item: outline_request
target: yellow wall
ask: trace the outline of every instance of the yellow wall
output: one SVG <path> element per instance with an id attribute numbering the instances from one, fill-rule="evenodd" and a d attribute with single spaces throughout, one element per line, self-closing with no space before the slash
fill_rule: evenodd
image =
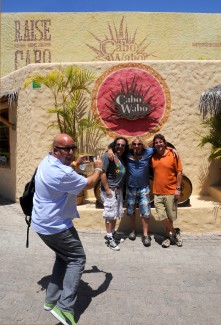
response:
<path id="1" fill-rule="evenodd" d="M 167 140 L 173 144 L 178 150 L 182 160 L 185 173 L 192 182 L 193 186 L 193 195 L 199 195 L 203 190 L 206 194 L 206 189 L 209 184 L 213 184 L 220 181 L 219 166 L 209 165 L 207 160 L 210 150 L 209 146 L 199 148 L 199 135 L 206 132 L 205 128 L 201 125 L 201 120 L 198 105 L 200 96 L 203 91 L 220 83 L 221 77 L 221 61 L 161 61 L 143 61 L 139 63 L 145 65 L 150 72 L 152 68 L 165 82 L 169 90 L 171 99 L 169 115 L 164 124 L 162 124 L 157 132 L 164 134 Z M 31 74 L 36 71 L 42 74 L 46 74 L 51 70 L 57 68 L 60 64 L 32 64 L 2 78 L 2 92 L 18 91 L 18 101 L 17 112 L 10 117 L 14 119 L 17 113 L 16 130 L 10 130 L 10 137 L 17 146 L 10 149 L 16 150 L 15 155 L 13 150 L 13 164 L 11 170 L 4 168 L 0 168 L 0 195 L 5 196 L 6 189 L 11 199 L 18 199 L 22 192 L 25 184 L 42 158 L 46 155 L 49 150 L 53 137 L 58 131 L 54 129 L 48 129 L 48 125 L 55 118 L 48 113 L 48 109 L 53 105 L 53 99 L 49 91 L 44 87 L 38 90 L 34 89 L 30 86 L 23 90 L 24 80 Z M 112 68 L 118 67 L 121 62 L 86 62 L 76 64 L 79 66 L 94 72 L 98 78 L 91 85 L 92 96 L 88 98 L 88 109 L 90 109 L 96 95 L 93 91 L 97 81 L 100 77 Z M 107 144 L 114 139 L 109 135 L 101 139 L 100 147 L 106 148 Z M 149 138 L 145 138 L 146 144 L 155 135 L 152 133 Z M 11 176 L 10 181 L 6 182 L 6 178 L 9 179 L 9 172 Z"/>
<path id="2" fill-rule="evenodd" d="M 146 13 L 110 12 L 108 13 L 2 13 L 1 18 L 1 70 L 0 75 L 4 76 L 30 63 L 71 62 L 152 60 L 198 60 L 202 58 L 209 60 L 221 60 L 221 14 L 156 13 Z"/>

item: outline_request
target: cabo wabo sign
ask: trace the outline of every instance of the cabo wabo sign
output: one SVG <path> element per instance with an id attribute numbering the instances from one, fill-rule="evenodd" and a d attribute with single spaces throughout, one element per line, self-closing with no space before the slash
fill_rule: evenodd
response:
<path id="1" fill-rule="evenodd" d="M 168 87 L 162 77 L 155 70 L 144 64 L 131 63 L 123 63 L 112 67 L 107 70 L 97 79 L 92 95 L 92 109 L 96 117 L 99 124 L 107 129 L 110 136 L 115 137 L 120 135 L 125 137 L 136 136 L 141 136 L 145 138 L 149 137 L 154 133 L 158 132 L 167 119 L 169 115 L 171 101 Z"/>

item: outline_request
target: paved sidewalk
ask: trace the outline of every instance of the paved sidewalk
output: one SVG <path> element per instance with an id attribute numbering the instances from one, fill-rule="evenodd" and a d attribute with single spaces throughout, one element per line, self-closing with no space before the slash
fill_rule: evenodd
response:
<path id="1" fill-rule="evenodd" d="M 79 232 L 87 255 L 86 268 L 82 278 L 79 290 L 79 296 L 76 306 L 76 319 L 80 325 L 190 325 L 221 325 L 221 234 L 213 234 L 199 235 L 183 234 L 184 246 L 180 248 L 173 246 L 167 249 L 162 249 L 152 235 L 152 245 L 148 248 L 143 247 L 140 238 L 133 242 L 127 239 L 121 246 L 121 252 L 114 252 L 104 245 L 103 233 Z M 1 247 L 0 252 L 1 265 L 0 270 L 0 324 L 59 324 L 50 312 L 43 311 L 45 291 L 51 271 L 54 258 L 53 254 L 31 229 L 30 234 L 30 247 L 25 249 L 26 231 L 26 225 L 19 204 L 11 204 L 6 200 L 0 199 L 0 243 Z"/>

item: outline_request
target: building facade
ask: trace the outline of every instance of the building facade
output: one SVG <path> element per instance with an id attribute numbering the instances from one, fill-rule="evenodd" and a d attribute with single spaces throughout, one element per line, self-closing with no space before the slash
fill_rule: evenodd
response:
<path id="1" fill-rule="evenodd" d="M 35 72 L 45 75 L 52 70 L 64 66 L 76 65 L 94 72 L 96 77 L 90 86 L 91 94 L 86 98 L 87 109 L 108 132 L 97 145 L 100 153 L 115 136 L 122 135 L 130 139 L 139 134 L 149 146 L 154 135 L 159 132 L 165 135 L 166 139 L 178 149 L 184 165 L 184 172 L 193 184 L 193 195 L 206 194 L 208 186 L 220 181 L 219 162 L 208 163 L 210 146 L 199 147 L 199 136 L 205 132 L 198 106 L 201 92 L 220 83 L 221 77 L 221 25 L 220 14 L 139 13 L 118 13 L 26 13 L 2 14 L 1 27 L 1 82 L 0 105 L 0 194 L 16 202 L 22 193 L 25 184 L 29 179 L 39 162 L 50 149 L 51 141 L 58 130 L 47 127 L 56 119 L 48 110 L 54 102 L 48 89 L 43 86 L 39 88 L 33 84 L 24 90 L 24 81 Z"/>

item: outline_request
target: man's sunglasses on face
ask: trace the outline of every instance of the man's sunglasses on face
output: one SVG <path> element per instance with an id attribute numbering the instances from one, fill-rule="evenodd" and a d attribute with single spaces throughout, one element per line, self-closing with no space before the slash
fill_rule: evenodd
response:
<path id="1" fill-rule="evenodd" d="M 120 147 L 124 148 L 125 146 L 125 144 L 117 143 L 116 142 L 116 147 Z"/>
<path id="2" fill-rule="evenodd" d="M 64 150 L 66 152 L 70 152 L 71 150 L 74 151 L 77 149 L 77 146 L 75 145 L 71 146 L 63 147 L 55 146 L 53 147 L 57 149 Z"/>
<path id="3" fill-rule="evenodd" d="M 132 143 L 133 146 L 140 146 L 144 144 L 141 143 Z"/>

